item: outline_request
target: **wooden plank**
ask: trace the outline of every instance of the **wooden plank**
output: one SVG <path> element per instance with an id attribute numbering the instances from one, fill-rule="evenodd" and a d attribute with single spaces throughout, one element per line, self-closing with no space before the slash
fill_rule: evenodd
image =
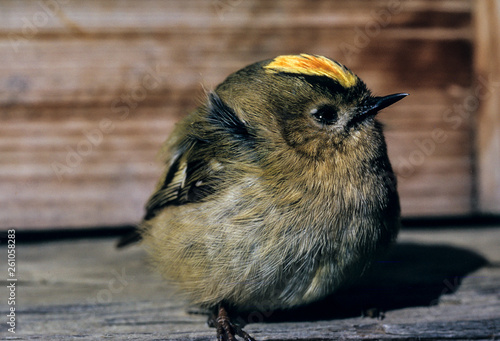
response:
<path id="1" fill-rule="evenodd" d="M 312 306 L 285 312 L 274 311 L 253 313 L 245 329 L 258 340 L 408 340 L 494 340 L 500 337 L 500 248 L 500 226 L 491 228 L 403 230 L 390 253 L 360 280 L 336 295 Z M 114 240 L 95 239 L 59 242 L 17 245 L 18 285 L 16 292 L 16 335 L 7 334 L 4 315 L 0 334 L 5 338 L 9 336 L 25 340 L 65 340 L 77 338 L 90 339 L 167 340 L 215 340 L 215 330 L 207 327 L 205 315 L 188 314 L 186 305 L 172 287 L 167 285 L 158 275 L 149 269 L 144 250 L 136 246 L 118 252 L 113 246 Z M 0 279 L 0 311 L 7 312 L 7 280 Z M 378 308 L 384 312 L 384 319 L 361 318 L 361 310 L 368 308 Z M 7 274 L 7 265 L 3 260 L 0 264 L 0 273 Z"/>
<path id="2" fill-rule="evenodd" d="M 481 212 L 494 213 L 500 213 L 500 86 L 500 0 L 488 0 L 476 3 L 475 19 L 476 39 L 477 43 L 476 48 L 477 53 L 475 58 L 476 70 L 479 78 L 476 86 L 482 90 L 480 97 L 481 104 L 477 119 L 476 145 L 477 151 L 477 172 L 478 180 L 477 184 L 478 208 Z"/>
<path id="3" fill-rule="evenodd" d="M 277 37 L 283 41 L 278 46 L 294 46 L 287 53 L 298 53 L 305 51 L 327 55 L 344 62 L 378 93 L 391 90 L 396 91 L 409 91 L 419 88 L 429 89 L 446 87 L 452 85 L 466 87 L 471 84 L 471 44 L 468 40 L 430 41 L 425 39 L 404 39 L 393 37 L 379 37 L 366 47 L 358 48 L 345 42 L 356 41 L 356 33 L 348 29 L 341 30 L 338 37 L 331 38 L 331 29 L 321 28 L 310 28 L 305 35 L 298 30 L 274 31 L 270 29 L 255 29 L 250 33 L 253 39 L 269 45 L 257 48 L 259 54 L 251 53 L 255 48 L 251 40 L 243 40 L 236 49 L 229 44 L 219 47 L 223 50 L 232 50 L 233 55 L 222 58 L 219 52 L 214 52 L 209 35 L 201 35 L 196 31 L 172 32 L 174 36 L 159 40 L 151 38 L 133 39 L 50 40 L 30 41 L 23 46 L 21 55 L 12 52 L 6 40 L 0 40 L 0 57 L 5 63 L 0 66 L 1 87 L 0 100 L 3 106 L 66 103 L 77 106 L 81 103 L 102 103 L 116 108 L 123 105 L 123 98 L 130 98 L 134 105 L 161 101 L 168 102 L 171 96 L 186 96 L 191 99 L 190 93 L 201 83 L 210 89 L 220 82 L 230 73 L 248 64 L 280 54 L 286 53 L 286 49 L 276 50 Z M 318 43 L 310 40 L 313 35 L 319 41 L 330 41 L 330 49 L 318 50 Z M 235 39 L 249 33 L 242 29 L 233 33 Z M 297 42 L 297 35 L 304 36 Z M 192 52 L 193 44 L 198 48 Z"/>
<path id="4" fill-rule="evenodd" d="M 327 0 L 315 1 L 314 6 L 301 0 L 264 2 L 246 1 L 231 1 L 209 2 L 201 0 L 179 1 L 144 0 L 139 3 L 133 0 L 105 1 L 90 1 L 86 5 L 74 0 L 43 0 L 39 2 L 20 0 L 3 4 L 0 14 L 0 33 L 7 34 L 14 32 L 30 36 L 53 34 L 68 35 L 83 34 L 112 34 L 149 33 L 153 32 L 161 34 L 173 28 L 194 28 L 247 26 L 250 22 L 255 26 L 284 27 L 310 25 L 320 26 L 327 25 L 345 26 L 364 25 L 375 16 L 381 14 L 374 12 L 384 10 L 402 15 L 394 16 L 391 20 L 399 26 L 427 27 L 430 19 L 436 26 L 447 27 L 468 26 L 467 17 L 471 9 L 471 2 L 467 0 L 449 0 L 436 2 L 421 0 L 404 1 L 391 3 L 384 0 L 369 1 L 357 0 L 332 2 Z M 464 19 L 458 21 L 442 14 L 451 13 Z M 89 17 L 89 6 L 95 9 Z"/>

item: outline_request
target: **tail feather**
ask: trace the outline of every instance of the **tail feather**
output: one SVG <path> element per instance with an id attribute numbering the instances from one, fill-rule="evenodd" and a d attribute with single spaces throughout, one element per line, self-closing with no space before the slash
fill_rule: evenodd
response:
<path id="1" fill-rule="evenodd" d="M 138 229 L 136 228 L 135 230 L 131 232 L 126 234 L 119 239 L 116 244 L 116 248 L 122 248 L 130 245 L 140 241 L 142 237 Z"/>

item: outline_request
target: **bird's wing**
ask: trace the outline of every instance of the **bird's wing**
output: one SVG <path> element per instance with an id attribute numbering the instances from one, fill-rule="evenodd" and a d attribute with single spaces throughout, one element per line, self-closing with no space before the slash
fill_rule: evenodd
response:
<path id="1" fill-rule="evenodd" d="M 156 216 L 159 210 L 167 206 L 174 205 L 181 205 L 200 201 L 215 191 L 214 183 L 216 180 L 217 172 L 210 164 L 210 159 L 206 160 L 200 157 L 196 151 L 197 147 L 195 145 L 181 155 L 176 156 L 168 170 L 162 178 L 160 186 L 150 198 L 146 205 L 146 213 L 144 220 L 149 220 Z"/>
<path id="2" fill-rule="evenodd" d="M 146 211 L 143 221 L 147 221 L 154 218 L 165 206 L 178 205 L 200 201 L 210 194 L 214 192 L 215 172 L 210 165 L 203 159 L 198 151 L 199 147 L 198 144 L 203 142 L 191 141 L 188 146 L 178 150 L 174 153 L 170 161 L 170 165 L 162 175 L 154 193 L 150 197 L 145 207 Z M 137 229 L 132 232 L 122 237 L 118 242 L 117 247 L 125 246 L 141 239 L 140 233 Z"/>
<path id="3" fill-rule="evenodd" d="M 224 175 L 227 169 L 220 164 L 226 160 L 231 160 L 230 165 L 235 163 L 235 155 L 246 155 L 247 159 L 251 159 L 249 151 L 254 149 L 255 134 L 236 114 L 233 109 L 227 106 L 215 93 L 210 93 L 204 128 L 191 131 L 178 146 L 172 154 L 170 166 L 161 179 L 156 191 L 150 198 L 146 206 L 146 215 L 144 220 L 149 220 L 155 216 L 159 210 L 170 205 L 181 205 L 201 201 L 210 195 L 224 188 L 226 183 Z M 190 126 L 197 126 L 192 122 Z"/>
<path id="4" fill-rule="evenodd" d="M 144 221 L 152 219 L 164 208 L 171 205 L 183 205 L 189 203 L 200 202 L 217 191 L 222 190 L 227 183 L 224 179 L 224 170 L 216 155 L 222 153 L 224 149 L 229 149 L 238 154 L 237 147 L 231 148 L 226 145 L 220 150 L 213 146 L 216 140 L 224 146 L 220 141 L 224 136 L 232 146 L 239 146 L 248 150 L 254 139 L 254 135 L 249 131 L 244 122 L 239 119 L 231 108 L 227 107 L 216 94 L 210 94 L 208 110 L 206 120 L 207 124 L 200 135 L 195 132 L 185 136 L 170 153 L 169 165 L 160 179 L 155 191 L 147 203 Z M 139 231 L 137 230 L 132 233 L 121 238 L 117 245 L 119 247 L 141 240 Z M 210 136 L 215 136 L 207 141 L 202 134 L 206 134 L 210 129 Z M 227 158 L 232 158 L 228 155 L 223 156 Z"/>

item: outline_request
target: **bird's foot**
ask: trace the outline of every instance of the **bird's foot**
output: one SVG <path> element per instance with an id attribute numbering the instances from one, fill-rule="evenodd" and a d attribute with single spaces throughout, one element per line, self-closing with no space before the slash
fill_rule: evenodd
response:
<path id="1" fill-rule="evenodd" d="M 385 317 L 385 313 L 381 310 L 379 308 L 373 307 L 372 308 L 368 308 L 363 310 L 362 313 L 362 317 L 364 317 L 375 318 L 379 320 L 383 320 Z"/>
<path id="2" fill-rule="evenodd" d="M 236 335 L 242 338 L 246 341 L 254 341 L 256 340 L 247 333 L 239 326 L 231 322 L 231 321 L 226 310 L 223 306 L 220 306 L 218 310 L 218 314 L 216 317 L 215 314 L 211 316 L 208 322 L 210 327 L 215 327 L 217 331 L 217 341 L 236 341 Z"/>

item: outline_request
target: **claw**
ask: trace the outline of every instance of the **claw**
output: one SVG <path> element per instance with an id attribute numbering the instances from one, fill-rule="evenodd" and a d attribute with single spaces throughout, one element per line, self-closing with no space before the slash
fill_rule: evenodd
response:
<path id="1" fill-rule="evenodd" d="M 217 318 L 215 314 L 210 318 L 208 323 L 210 327 L 215 327 L 217 332 L 217 341 L 236 341 L 236 335 L 240 337 L 246 341 L 254 341 L 256 340 L 247 333 L 240 327 L 232 323 L 225 308 L 221 305 L 219 308 Z"/>

